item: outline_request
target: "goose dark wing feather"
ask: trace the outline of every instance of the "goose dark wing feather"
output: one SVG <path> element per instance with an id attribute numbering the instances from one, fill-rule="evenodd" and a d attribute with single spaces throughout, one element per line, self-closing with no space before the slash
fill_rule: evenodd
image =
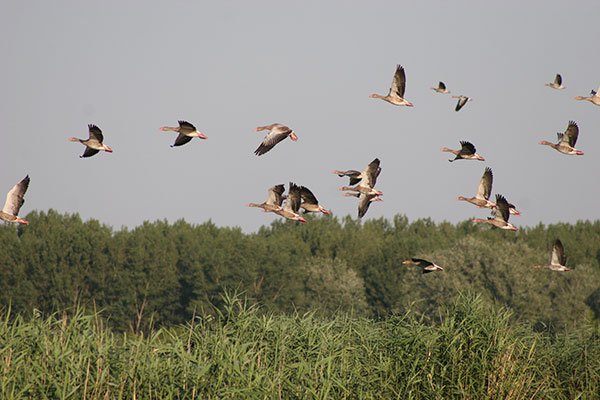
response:
<path id="1" fill-rule="evenodd" d="M 476 149 L 475 146 L 471 143 L 467 141 L 460 141 L 461 147 L 460 155 L 472 155 L 476 153 Z"/>
<path id="2" fill-rule="evenodd" d="M 403 98 L 404 97 L 406 82 L 406 78 L 404 69 L 401 65 L 397 65 L 397 68 L 393 80 L 390 91 Z"/>
<path id="3" fill-rule="evenodd" d="M 89 138 L 92 139 L 92 138 L 97 140 L 98 142 L 102 143 L 103 141 L 103 136 L 102 132 L 100 128 L 93 124 L 89 124 L 88 126 L 89 130 Z"/>
<path id="4" fill-rule="evenodd" d="M 170 146 L 173 147 L 184 145 L 192 140 L 192 137 L 184 135 L 183 133 L 179 133 L 173 145 Z"/>
<path id="5" fill-rule="evenodd" d="M 579 129 L 577 123 L 573 121 L 569 121 L 569 125 L 564 134 L 568 143 L 571 147 L 574 147 L 577 141 L 578 137 Z"/>
<path id="6" fill-rule="evenodd" d="M 84 152 L 80 157 L 83 158 L 87 158 L 92 156 L 98 153 L 99 151 L 100 150 L 93 149 L 87 146 Z"/>

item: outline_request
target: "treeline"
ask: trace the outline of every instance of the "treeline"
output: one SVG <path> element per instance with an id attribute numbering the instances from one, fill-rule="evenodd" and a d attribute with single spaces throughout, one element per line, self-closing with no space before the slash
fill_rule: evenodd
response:
<path id="1" fill-rule="evenodd" d="M 76 305 L 101 312 L 115 329 L 136 331 L 150 327 L 184 323 L 196 315 L 210 313 L 221 306 L 224 291 L 241 293 L 250 301 L 260 303 L 265 310 L 284 313 L 314 311 L 327 316 L 339 310 L 374 318 L 383 318 L 410 310 L 431 319 L 440 319 L 436 311 L 462 291 L 479 293 L 485 301 L 509 307 L 515 318 L 547 330 L 570 329 L 584 321 L 600 317 L 600 222 L 581 221 L 574 224 L 557 224 L 525 228 L 516 233 L 476 226 L 469 221 L 457 224 L 435 223 L 428 219 L 409 222 L 405 216 L 361 222 L 348 217 L 342 219 L 323 217 L 309 218 L 309 224 L 301 225 L 288 221 L 277 221 L 253 234 L 245 234 L 239 228 L 217 227 L 211 222 L 193 226 L 181 220 L 171 224 L 165 221 L 147 222 L 133 229 L 115 230 L 94 220 L 84 222 L 78 215 L 62 214 L 51 211 L 29 213 L 29 226 L 0 226 L 0 307 L 11 308 L 11 313 L 30 315 L 33 310 L 49 313 Z M 572 272 L 564 273 L 531 269 L 531 265 L 548 262 L 551 242 L 558 237 L 564 244 Z M 410 257 L 427 258 L 444 267 L 444 271 L 425 275 L 401 262 Z"/>

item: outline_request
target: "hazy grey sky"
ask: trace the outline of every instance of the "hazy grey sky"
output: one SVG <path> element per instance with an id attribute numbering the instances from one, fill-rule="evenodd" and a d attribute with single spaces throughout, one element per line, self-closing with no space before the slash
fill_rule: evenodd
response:
<path id="1" fill-rule="evenodd" d="M 487 1 L 395 1 L 375 2 L 278 1 L 224 2 L 172 1 L 156 4 L 144 1 L 31 1 L 5 3 L 0 18 L 1 82 L 0 121 L 3 155 L 0 184 L 2 194 L 28 173 L 32 180 L 21 215 L 36 209 L 80 213 L 84 219 L 95 218 L 114 227 L 135 226 L 146 220 L 167 219 L 201 223 L 211 218 L 219 226 L 240 226 L 248 232 L 279 217 L 242 206 L 246 203 L 264 201 L 267 187 L 291 181 L 310 187 L 323 205 L 339 216 L 356 215 L 357 200 L 343 197 L 337 189 L 347 182 L 330 173 L 331 169 L 360 169 L 379 156 L 383 170 L 378 183 L 386 201 L 372 205 L 365 219 L 404 213 L 412 220 L 424 217 L 455 222 L 489 213 L 454 199 L 459 195 L 473 196 L 485 166 L 494 169 L 494 193 L 502 193 L 524 213 L 510 220 L 519 226 L 600 218 L 598 172 L 600 161 L 600 107 L 572 99 L 600 86 L 598 31 L 599 1 Z M 298 142 L 284 141 L 260 158 L 252 154 L 265 135 L 254 131 L 255 126 L 283 122 L 298 133 Z M 537 143 L 541 139 L 556 141 L 556 132 L 564 130 L 571 119 L 580 125 L 578 146 L 586 155 L 570 158 Z M 407 77 L 406 97 L 415 108 L 397 107 L 368 97 L 372 92 L 386 94 L 397 63 L 405 66 Z M 87 137 L 87 123 L 97 123 L 114 152 L 80 160 L 84 146 L 66 141 L 69 136 Z M 176 134 L 158 131 L 162 125 L 176 125 L 178 119 L 187 119 L 210 138 L 206 141 L 194 140 L 181 148 L 169 148 Z M 457 149 L 459 140 L 471 140 L 486 160 L 448 163 L 449 154 L 439 152 L 442 145 Z M 458 113 L 454 112 L 455 100 L 429 90 L 442 79 L 453 93 L 475 98 Z M 543 86 L 560 71 L 567 89 L 559 92 Z"/>

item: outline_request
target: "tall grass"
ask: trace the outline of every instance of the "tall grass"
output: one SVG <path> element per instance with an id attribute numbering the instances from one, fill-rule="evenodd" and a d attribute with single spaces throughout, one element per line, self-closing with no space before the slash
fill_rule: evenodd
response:
<path id="1" fill-rule="evenodd" d="M 562 336 L 553 336 L 510 323 L 507 310 L 486 307 L 478 296 L 463 296 L 441 311 L 438 323 L 429 325 L 411 313 L 377 321 L 344 315 L 325 320 L 312 314 L 288 316 L 268 314 L 234 296 L 226 299 L 225 311 L 212 316 L 196 317 L 188 325 L 137 334 L 115 334 L 105 327 L 99 315 L 56 315 L 46 318 L 36 315 L 29 320 L 4 312 L 0 326 L 0 399 L 284 399 L 295 398 L 318 399 L 556 399 L 597 398 L 600 392 L 600 341 L 597 330 L 589 326 Z"/>

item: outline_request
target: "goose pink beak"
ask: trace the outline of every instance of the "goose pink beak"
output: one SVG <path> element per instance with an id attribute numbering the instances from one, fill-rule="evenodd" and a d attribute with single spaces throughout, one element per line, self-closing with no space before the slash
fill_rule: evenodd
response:
<path id="1" fill-rule="evenodd" d="M 197 137 L 201 139 L 205 139 L 205 140 L 209 138 L 204 134 L 200 132 L 197 132 Z"/>
<path id="2" fill-rule="evenodd" d="M 112 153 L 113 151 L 113 149 L 108 146 L 107 147 L 106 145 L 104 150 L 107 152 Z"/>
<path id="3" fill-rule="evenodd" d="M 290 139 L 293 141 L 297 141 L 298 139 L 297 135 L 292 131 L 290 134 Z"/>

